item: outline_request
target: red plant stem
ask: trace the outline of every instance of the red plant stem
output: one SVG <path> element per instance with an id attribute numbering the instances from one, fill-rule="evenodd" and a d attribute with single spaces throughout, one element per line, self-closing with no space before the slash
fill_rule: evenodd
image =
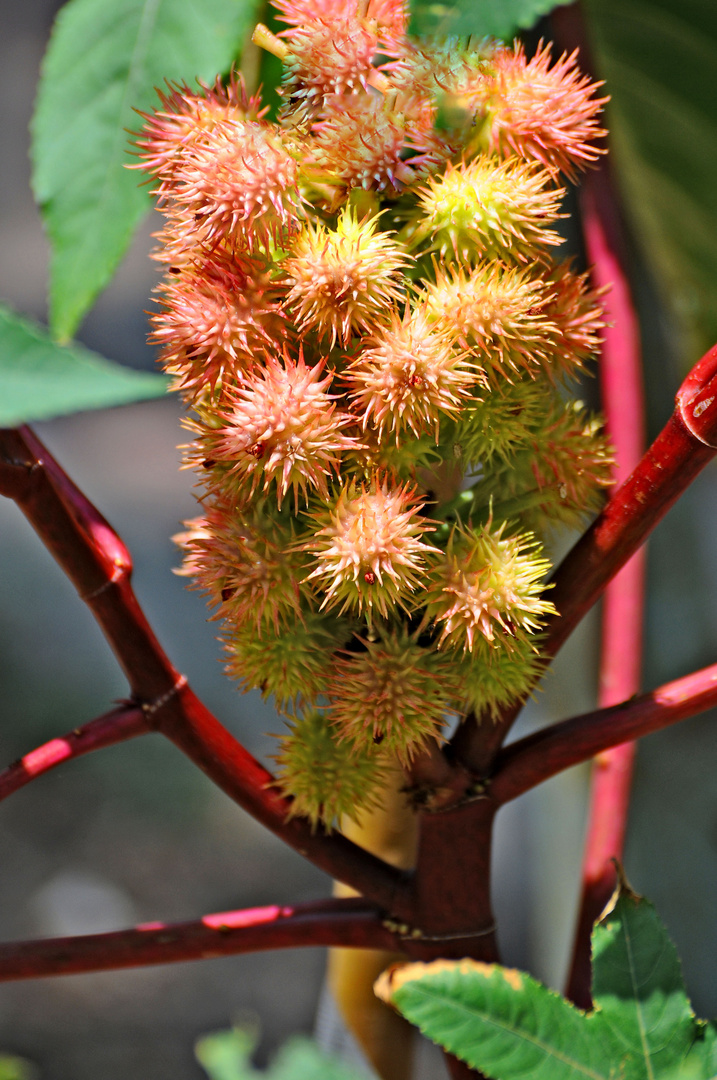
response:
<path id="1" fill-rule="evenodd" d="M 63 762 L 75 759 L 89 753 L 147 733 L 150 729 L 142 710 L 136 706 L 124 705 L 75 729 L 63 736 L 51 740 L 31 751 L 0 773 L 0 801 Z"/>
<path id="2" fill-rule="evenodd" d="M 142 710 L 148 725 L 166 735 L 203 769 L 226 793 L 286 842 L 332 876 L 343 881 L 389 911 L 402 912 L 401 892 L 407 876 L 337 833 L 314 832 L 306 818 L 289 818 L 291 804 L 276 793 L 274 777 L 225 729 L 200 702 L 166 656 L 144 616 L 131 587 L 132 562 L 128 552 L 112 528 L 70 480 L 30 429 L 0 431 L 0 493 L 13 497 L 96 618 L 128 678 L 134 700 Z"/>
<path id="3" fill-rule="evenodd" d="M 717 663 L 669 683 L 632 700 L 569 719 L 536 732 L 505 747 L 496 758 L 494 776 L 490 786 L 490 797 L 499 805 L 503 805 L 567 768 L 585 761 L 610 748 L 646 735 L 698 714 L 717 705 Z"/>
<path id="4" fill-rule="evenodd" d="M 546 621 L 546 631 L 541 650 L 546 659 L 554 656 L 611 580 L 644 542 L 653 529 L 717 451 L 717 344 L 698 363 L 683 383 L 677 395 L 677 407 L 664 428 L 625 483 L 614 493 L 601 513 L 559 566 L 551 579 L 553 586 L 550 596 L 559 614 Z M 498 722 L 492 725 L 487 718 L 482 729 L 460 726 L 452 748 L 460 762 L 478 776 L 489 776 L 493 761 L 522 705 L 522 701 L 505 710 Z"/>
<path id="5" fill-rule="evenodd" d="M 370 947 L 395 951 L 400 948 L 394 933 L 386 927 L 378 910 L 362 901 L 351 898 L 330 900 L 291 906 L 272 906 L 207 915 L 199 920 L 175 924 L 151 923 L 116 932 L 6 943 L 0 945 L 0 981 L 8 981 L 136 967 L 292 947 L 329 946 Z"/>
<path id="6" fill-rule="evenodd" d="M 638 463 L 644 448 L 644 414 L 639 327 L 626 272 L 625 232 L 609 162 L 603 158 L 599 167 L 586 175 L 579 192 L 584 241 L 595 285 L 605 288 L 605 326 L 600 368 L 603 408 L 617 460 L 612 474 L 617 485 L 623 483 Z M 567 992 L 567 996 L 584 1009 L 591 1005 L 591 931 L 617 883 L 614 859 L 622 859 L 629 803 L 635 745 L 627 742 L 601 754 L 594 762 L 582 870 L 582 889 Z M 598 705 L 605 708 L 632 697 L 640 689 L 645 563 L 643 547 L 607 585 L 602 607 L 602 638 Z M 575 4 L 554 13 L 553 25 L 558 42 L 568 51 L 579 48 L 582 70 L 595 77 L 581 6 Z"/>

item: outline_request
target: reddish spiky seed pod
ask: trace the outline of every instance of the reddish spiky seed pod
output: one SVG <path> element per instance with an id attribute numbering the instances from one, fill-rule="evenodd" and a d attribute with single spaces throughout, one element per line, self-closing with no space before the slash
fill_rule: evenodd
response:
<path id="1" fill-rule="evenodd" d="M 185 84 L 168 84 L 168 91 L 157 90 L 162 108 L 150 114 L 139 112 L 145 123 L 135 142 L 142 163 L 128 167 L 140 168 L 166 182 L 184 156 L 216 127 L 226 121 L 259 120 L 267 109 L 261 109 L 259 97 L 248 97 L 241 75 L 233 72 L 225 86 L 219 76 L 211 87 L 198 80 L 202 93 L 196 94 Z"/>
<path id="2" fill-rule="evenodd" d="M 322 598 L 321 607 L 332 608 L 340 604 L 340 611 L 365 612 L 369 622 L 374 611 L 385 617 L 396 607 L 407 609 L 413 605 L 412 594 L 422 581 L 427 556 L 437 551 L 421 538 L 434 527 L 419 516 L 423 504 L 418 502 L 416 491 L 407 485 L 392 487 L 385 478 L 359 486 L 354 480 L 343 488 L 334 504 L 315 513 L 317 528 L 314 540 L 306 543 L 305 548 L 315 557 L 317 564 L 307 580 L 314 582 Z"/>
<path id="3" fill-rule="evenodd" d="M 298 165 L 278 130 L 266 123 L 243 121 L 226 121 L 217 125 L 173 168 L 170 181 L 160 186 L 160 197 L 170 198 L 196 218 L 207 231 L 207 242 L 213 245 L 223 242 L 241 247 L 268 246 L 296 229 L 302 210 L 302 202 L 298 186 Z"/>
<path id="4" fill-rule="evenodd" d="M 604 150 L 594 145 L 592 141 L 607 134 L 599 125 L 598 116 L 608 99 L 593 96 L 602 83 L 593 83 L 588 76 L 581 74 L 577 66 L 577 50 L 569 56 L 564 54 L 551 66 L 551 46 L 541 42 L 535 55 L 528 61 L 522 46 L 498 49 L 492 57 L 492 76 L 478 90 L 473 101 L 476 107 L 487 111 L 489 148 L 505 157 L 515 154 L 526 159 L 539 161 L 548 168 L 561 171 L 573 181 L 578 171 L 595 162 Z"/>
<path id="5" fill-rule="evenodd" d="M 328 478 L 338 470 L 342 453 L 359 445 L 355 438 L 344 435 L 342 430 L 353 418 L 338 410 L 328 391 L 333 375 L 322 377 L 324 365 L 307 366 L 301 353 L 296 361 L 285 352 L 282 363 L 275 355 L 267 355 L 265 365 L 243 376 L 236 388 L 227 388 L 223 403 L 205 422 L 194 425 L 199 432 L 200 451 L 202 458 L 218 465 L 217 481 L 229 491 L 254 494 L 259 489 L 266 491 L 275 483 L 279 507 L 289 491 L 293 491 L 296 508 L 300 491 L 306 499 L 309 489 L 316 490 L 322 499 L 328 498 Z"/>
<path id="6" fill-rule="evenodd" d="M 425 309 L 411 309 L 407 306 L 403 318 L 394 313 L 391 325 L 377 335 L 369 339 L 356 360 L 351 363 L 345 375 L 354 409 L 361 417 L 362 428 L 375 428 L 380 439 L 387 432 L 394 432 L 397 445 L 401 434 L 407 427 L 417 436 L 433 430 L 437 442 L 440 417 L 457 413 L 469 387 L 476 382 L 476 374 L 466 366 L 464 354 L 454 348 L 448 335 L 431 324 Z"/>
<path id="7" fill-rule="evenodd" d="M 318 20 L 341 19 L 355 16 L 359 7 L 357 0 L 272 0 L 273 5 L 282 21 L 297 27 Z M 374 21 L 381 29 L 388 30 L 395 34 L 405 33 L 408 18 L 407 3 L 402 0 L 365 0 L 360 5 L 363 15 L 368 19 Z"/>
<path id="8" fill-rule="evenodd" d="M 166 371 L 176 377 L 175 388 L 189 395 L 201 395 L 207 387 L 214 391 L 218 384 L 229 380 L 230 386 L 241 373 L 251 366 L 257 353 L 263 348 L 269 348 L 286 336 L 286 327 L 277 292 L 264 265 L 256 259 L 232 257 L 228 252 L 218 250 L 183 267 L 175 267 L 160 288 L 162 311 L 152 315 L 152 339 L 162 346 L 161 361 Z"/>
<path id="9" fill-rule="evenodd" d="M 301 595 L 299 583 L 304 572 L 305 560 L 293 545 L 293 529 L 270 513 L 264 513 L 261 504 L 254 507 L 239 507 L 221 500 L 206 500 L 203 516 L 185 523 L 189 531 L 175 535 L 174 540 L 186 553 L 181 574 L 195 578 L 192 586 L 206 593 L 210 603 L 219 607 L 213 618 L 225 618 L 233 624 L 249 625 L 255 633 L 267 622 L 278 632 L 280 624 L 299 616 Z"/>
<path id="10" fill-rule="evenodd" d="M 323 224 L 307 225 L 297 238 L 286 264 L 286 273 L 290 289 L 287 298 L 287 306 L 294 309 L 301 331 L 315 330 L 321 338 L 328 337 L 332 346 L 338 340 L 346 346 L 353 333 L 371 331 L 386 320 L 394 303 L 403 296 L 401 273 L 410 259 L 388 234 L 379 232 L 377 219 L 359 221 L 348 207 L 340 213 L 335 229 L 328 229 Z"/>
<path id="11" fill-rule="evenodd" d="M 292 114 L 311 116 L 324 105 L 327 99 L 335 95 L 355 94 L 368 89 L 369 81 L 376 73 L 372 63 L 379 46 L 377 24 L 353 14 L 336 15 L 307 22 L 294 29 L 282 32 L 281 37 L 288 38 L 289 51 L 284 61 L 285 75 L 282 92 L 288 99 Z"/>
<path id="12" fill-rule="evenodd" d="M 358 188 L 368 190 L 397 192 L 416 181 L 416 168 L 424 164 L 425 158 L 417 153 L 405 160 L 405 151 L 421 150 L 421 131 L 410 122 L 410 117 L 394 108 L 395 98 L 382 98 L 365 95 L 358 97 L 334 97 L 326 99 L 323 119 L 313 127 L 316 134 L 311 164 L 319 176 L 326 175 L 337 178 L 349 189 Z"/>

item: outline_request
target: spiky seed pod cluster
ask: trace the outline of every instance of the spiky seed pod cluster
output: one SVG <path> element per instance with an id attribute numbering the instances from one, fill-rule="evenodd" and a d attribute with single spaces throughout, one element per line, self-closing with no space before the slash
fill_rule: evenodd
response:
<path id="1" fill-rule="evenodd" d="M 254 39 L 282 59 L 285 74 L 279 120 L 273 123 L 235 75 L 226 86 L 170 87 L 136 141 L 143 169 L 154 179 L 164 222 L 155 256 L 166 271 L 152 333 L 165 368 L 192 410 L 187 463 L 198 469 L 202 512 L 178 539 L 185 556 L 183 572 L 206 594 L 220 620 L 229 674 L 243 687 L 271 696 L 290 721 L 278 755 L 280 787 L 315 825 L 373 806 L 392 761 L 407 762 L 441 734 L 446 717 L 469 710 L 491 717 L 529 691 L 540 670 L 540 631 L 553 608 L 542 589 L 548 567 L 538 537 L 555 523 L 574 523 L 597 506 L 611 463 L 599 422 L 571 399 L 569 381 L 598 351 L 601 304 L 586 275 L 554 259 L 563 190 L 560 182 L 596 159 L 600 98 L 569 56 L 553 62 L 544 46 L 529 60 L 518 46 L 419 43 L 407 38 L 404 0 L 273 0 L 285 28 L 278 37 L 259 26 Z"/>

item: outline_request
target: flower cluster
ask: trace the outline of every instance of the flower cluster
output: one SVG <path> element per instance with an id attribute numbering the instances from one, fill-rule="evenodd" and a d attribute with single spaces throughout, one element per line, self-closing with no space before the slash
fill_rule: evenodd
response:
<path id="1" fill-rule="evenodd" d="M 373 806 L 395 758 L 404 765 L 441 734 L 450 715 L 493 715 L 530 688 L 539 668 L 540 629 L 554 609 L 543 591 L 548 564 L 540 544 L 553 525 L 577 523 L 596 508 L 609 477 L 610 453 L 598 420 L 570 397 L 570 382 L 599 350 L 601 298 L 567 260 L 555 260 L 565 178 L 597 160 L 601 98 L 570 56 L 554 60 L 545 45 L 529 60 L 520 46 L 418 43 L 407 37 L 405 0 L 273 0 L 285 28 L 278 36 L 259 25 L 254 40 L 283 60 L 282 105 L 275 123 L 236 75 L 225 85 L 169 88 L 137 139 L 141 167 L 154 179 L 164 224 L 156 257 L 166 270 L 152 327 L 163 365 L 190 409 L 187 461 L 200 475 L 202 512 L 177 539 L 185 553 L 184 572 L 206 594 L 221 622 L 230 676 L 273 697 L 290 724 L 278 750 L 279 782 L 296 812 L 330 828 L 333 818 Z"/>

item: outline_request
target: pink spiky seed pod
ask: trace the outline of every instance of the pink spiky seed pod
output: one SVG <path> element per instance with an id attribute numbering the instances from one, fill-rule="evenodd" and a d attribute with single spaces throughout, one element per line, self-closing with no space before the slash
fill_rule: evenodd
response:
<path id="1" fill-rule="evenodd" d="M 548 372 L 556 371 L 563 375 L 572 376 L 579 372 L 585 362 L 599 353 L 604 328 L 602 298 L 607 289 L 591 289 L 589 271 L 578 275 L 571 270 L 569 262 L 564 262 L 552 268 L 544 281 L 551 294 L 543 309 L 543 315 L 557 326 L 558 336 L 553 347 Z"/>
<path id="2" fill-rule="evenodd" d="M 218 75 L 213 87 L 198 81 L 202 93 L 196 94 L 185 84 L 168 84 L 167 92 L 157 89 L 161 107 L 152 113 L 137 112 L 145 123 L 135 142 L 141 161 L 126 167 L 141 169 L 165 182 L 169 179 L 178 162 L 210 133 L 216 126 L 228 121 L 258 121 L 267 109 L 261 109 L 259 96 L 248 97 L 241 74 L 233 72 L 225 86 Z"/>
<path id="3" fill-rule="evenodd" d="M 390 31 L 395 34 L 405 34 L 408 18 L 408 6 L 405 0 L 349 0 L 272 0 L 272 5 L 277 11 L 280 20 L 293 26 L 299 26 L 319 20 L 343 19 L 359 16 L 375 22 L 380 29 Z"/>
<path id="4" fill-rule="evenodd" d="M 324 376 L 324 362 L 311 366 L 305 363 L 302 351 L 296 361 L 284 349 L 283 362 L 274 354 L 267 354 L 265 365 L 241 376 L 236 387 L 227 387 L 221 406 L 208 412 L 200 409 L 200 422 L 187 422 L 199 435 L 197 450 L 203 460 L 219 467 L 213 475 L 227 492 L 254 494 L 258 490 L 266 491 L 275 483 L 279 508 L 288 492 L 292 491 L 296 509 L 300 492 L 306 500 L 310 489 L 316 491 L 322 499 L 328 499 L 328 479 L 339 471 L 342 453 L 359 445 L 357 439 L 343 434 L 343 428 L 354 422 L 353 417 L 336 409 L 334 397 L 327 392 L 333 377 L 332 372 Z"/>
<path id="5" fill-rule="evenodd" d="M 378 30 L 375 23 L 354 13 L 334 14 L 319 18 L 282 32 L 280 37 L 287 41 L 288 51 L 284 58 L 284 75 L 282 93 L 293 118 L 311 118 L 328 98 L 335 95 L 351 95 L 368 90 L 369 83 L 377 74 L 372 62 L 379 48 Z"/>
<path id="6" fill-rule="evenodd" d="M 574 181 L 578 172 L 593 164 L 605 150 L 592 142 L 607 134 L 599 125 L 598 116 L 608 99 L 595 97 L 595 92 L 602 84 L 581 73 L 577 66 L 578 53 L 564 54 L 551 66 L 551 45 L 541 42 L 535 55 L 528 61 L 522 45 L 497 49 L 492 58 L 492 74 L 487 83 L 477 88 L 473 101 L 474 108 L 487 115 L 487 139 L 489 149 L 507 156 L 515 154 L 527 160 L 537 160 L 547 168 L 560 171 Z"/>
<path id="7" fill-rule="evenodd" d="M 407 305 L 403 318 L 395 311 L 390 325 L 368 339 L 358 356 L 349 366 L 344 376 L 354 412 L 361 417 L 362 428 L 375 428 L 379 438 L 391 431 L 398 445 L 400 433 L 408 429 L 416 436 L 432 431 L 437 442 L 441 415 L 455 415 L 477 376 L 465 363 L 465 354 L 454 347 L 448 335 L 435 327 L 422 307 L 411 309 Z"/>
<path id="8" fill-rule="evenodd" d="M 332 505 L 317 511 L 315 515 L 316 529 L 314 538 L 303 546 L 315 557 L 317 565 L 306 581 L 313 581 L 322 598 L 321 607 L 329 609 L 340 605 L 340 611 L 364 613 L 370 623 L 374 612 L 385 618 L 396 608 L 410 609 L 413 605 L 412 593 L 423 583 L 427 557 L 438 551 L 421 539 L 434 527 L 419 515 L 423 507 L 416 493 L 408 484 L 392 486 L 386 478 L 376 478 L 370 483 L 358 484 L 354 479 L 345 485 Z"/>
<path id="9" fill-rule="evenodd" d="M 529 632 L 539 630 L 542 617 L 555 612 L 553 605 L 541 598 L 542 580 L 551 566 L 541 555 L 538 543 L 532 535 L 505 536 L 506 522 L 497 528 L 490 523 L 476 528 L 456 526 L 450 537 L 445 555 L 434 571 L 426 605 L 426 617 L 434 622 L 439 632 L 439 645 L 471 652 L 478 636 L 493 642 L 496 633 L 511 634 L 518 629 Z"/>
<path id="10" fill-rule="evenodd" d="M 278 628 L 265 621 L 259 629 L 250 621 L 239 625 L 226 624 L 223 635 L 225 650 L 229 658 L 225 668 L 230 677 L 238 682 L 243 690 L 259 689 L 264 698 L 272 697 L 279 711 L 296 708 L 300 702 L 308 706 L 325 693 L 331 670 L 333 653 L 351 639 L 352 623 L 327 614 L 304 610 L 292 619 L 285 619 Z"/>
<path id="11" fill-rule="evenodd" d="M 307 225 L 295 240 L 290 258 L 286 261 L 285 270 L 290 290 L 287 297 L 287 307 L 293 308 L 301 332 L 316 331 L 321 339 L 328 337 L 332 346 L 338 341 L 347 346 L 352 334 L 370 332 L 388 319 L 393 305 L 403 297 L 402 274 L 411 259 L 389 234 L 378 231 L 377 218 L 359 220 L 348 206 L 343 208 L 333 230 L 319 222 Z"/>
<path id="12" fill-rule="evenodd" d="M 418 192 L 418 204 L 423 217 L 415 226 L 413 244 L 430 240 L 430 248 L 446 259 L 460 259 L 468 262 L 486 259 L 497 259 L 525 263 L 545 258 L 543 247 L 560 245 L 564 241 L 549 225 L 561 217 L 560 204 L 565 191 L 554 187 L 551 174 L 541 166 L 512 159 L 502 162 L 486 155 L 454 166 L 449 162 L 443 175 L 432 176 Z"/>
<path id="13" fill-rule="evenodd" d="M 405 764 L 432 738 L 438 738 L 447 716 L 453 685 L 447 674 L 446 658 L 432 648 L 421 645 L 402 627 L 384 631 L 376 641 L 363 640 L 364 651 L 338 654 L 328 688 L 331 718 L 343 738 L 358 746 L 376 744 Z"/>
<path id="14" fill-rule="evenodd" d="M 252 366 L 257 353 L 286 337 L 286 325 L 279 299 L 279 292 L 272 282 L 272 275 L 260 260 L 234 257 L 218 248 L 214 252 L 184 266 L 173 266 L 159 289 L 162 310 L 152 315 L 152 340 L 161 346 L 160 361 L 167 372 L 175 377 L 174 388 L 191 397 L 203 394 L 208 387 L 214 393 L 224 382 L 233 385 L 240 373 Z"/>
<path id="15" fill-rule="evenodd" d="M 193 216 L 206 233 L 206 242 L 212 246 L 223 243 L 241 248 L 270 247 L 297 230 L 303 209 L 303 201 L 299 191 L 298 148 L 291 144 L 293 153 L 278 128 L 264 122 L 226 121 L 217 125 L 175 165 L 170 182 L 159 187 L 160 199 L 170 199 Z"/>
<path id="16" fill-rule="evenodd" d="M 307 167 L 307 176 L 337 180 L 347 189 L 357 188 L 389 193 L 398 193 L 415 182 L 418 168 L 422 168 L 427 160 L 423 153 L 426 133 L 411 117 L 397 107 L 398 97 L 394 94 L 382 97 L 364 94 L 349 97 L 335 96 L 327 98 L 324 104 L 323 119 L 313 125 L 315 137 Z M 407 158 L 406 152 L 415 152 Z"/>
<path id="17" fill-rule="evenodd" d="M 468 269 L 458 266 L 446 268 L 435 266 L 435 281 L 426 285 L 425 298 L 426 308 L 436 325 L 472 354 L 493 381 L 511 380 L 525 374 L 535 378 L 541 368 L 548 373 L 560 347 L 563 368 L 573 357 L 573 368 L 579 364 L 579 355 L 567 352 L 567 342 L 557 322 L 550 318 L 551 302 L 557 298 L 557 288 L 544 273 L 537 277 L 535 270 L 506 265 L 499 262 L 484 262 Z"/>
<path id="18" fill-rule="evenodd" d="M 344 816 L 358 821 L 362 813 L 379 808 L 388 770 L 388 756 L 378 747 L 356 747 L 346 740 L 341 741 L 324 711 L 310 707 L 305 712 L 292 716 L 289 733 L 281 738 L 279 752 L 275 757 L 278 766 L 277 785 L 284 795 L 292 799 L 290 816 L 306 816 L 314 829 L 321 823 L 327 831 Z"/>
<path id="19" fill-rule="evenodd" d="M 189 530 L 174 537 L 175 542 L 186 552 L 181 574 L 193 579 L 192 587 L 206 593 L 209 603 L 217 607 L 213 619 L 223 619 L 238 626 L 248 626 L 253 634 L 258 633 L 263 625 L 268 624 L 278 633 L 280 625 L 299 617 L 301 608 L 300 580 L 305 576 L 305 560 L 295 548 L 293 529 L 259 504 L 252 507 L 238 507 L 221 500 L 207 499 L 201 517 L 185 523 Z"/>

